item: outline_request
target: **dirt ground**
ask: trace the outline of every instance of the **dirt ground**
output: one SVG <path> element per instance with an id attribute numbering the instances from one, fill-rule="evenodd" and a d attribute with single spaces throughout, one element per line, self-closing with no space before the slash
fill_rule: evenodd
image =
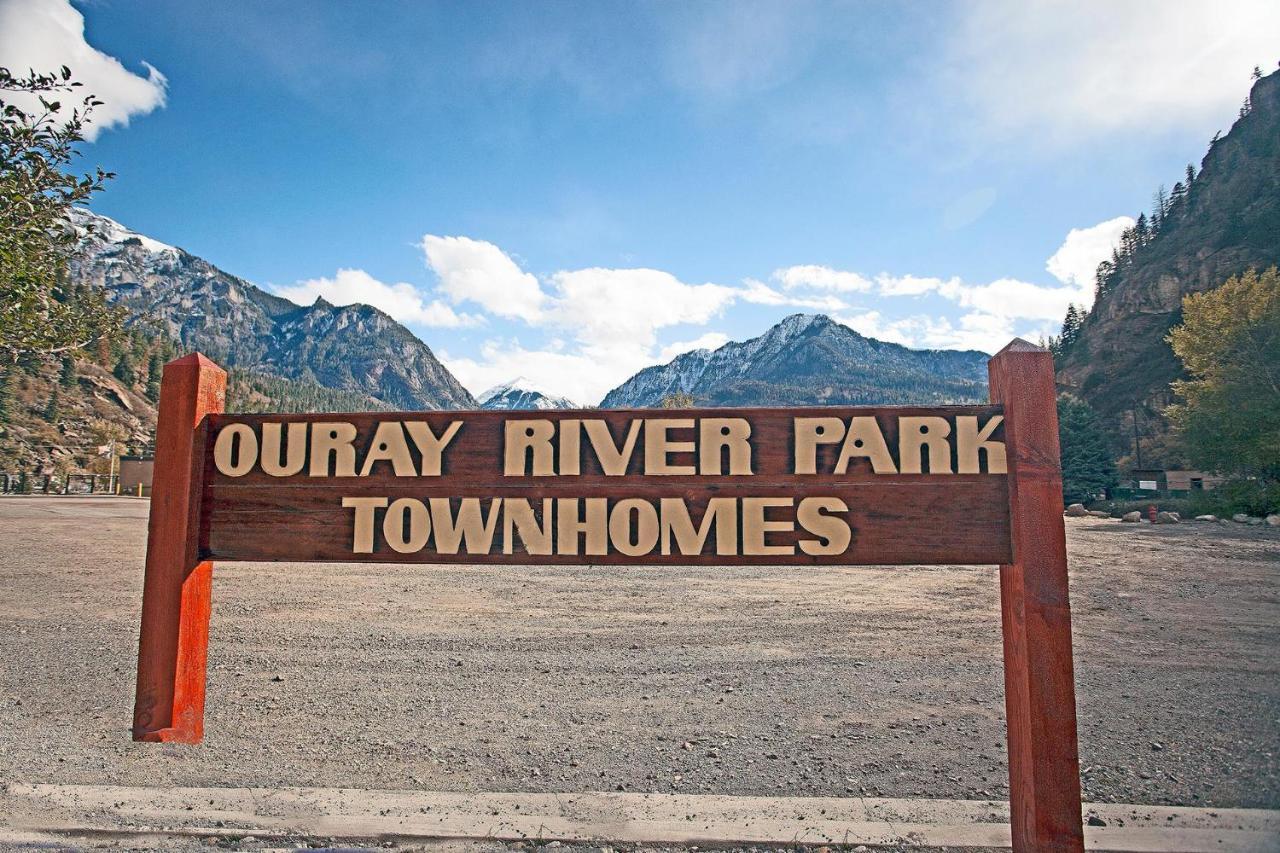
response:
<path id="1" fill-rule="evenodd" d="M 995 568 L 612 568 L 223 564 L 216 567 L 205 744 L 196 748 L 129 741 L 147 503 L 130 499 L 4 498 L 0 500 L 0 781 L 142 785 L 303 786 L 545 792 L 607 790 L 805 796 L 844 795 L 979 799 L 1007 797 L 997 576 Z M 1085 800 L 1280 809 L 1280 531 L 1231 524 L 1131 525 L 1093 519 L 1067 519 Z"/>

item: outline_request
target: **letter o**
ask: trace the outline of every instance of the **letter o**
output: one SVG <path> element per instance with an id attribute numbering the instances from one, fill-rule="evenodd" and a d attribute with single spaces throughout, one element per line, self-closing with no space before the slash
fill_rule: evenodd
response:
<path id="1" fill-rule="evenodd" d="M 657 511 L 649 501 L 641 499 L 625 499 L 618 502 L 612 509 L 609 519 L 609 538 L 614 549 L 627 556 L 640 556 L 651 552 L 657 544 L 659 533 L 659 524 Z M 631 522 L 631 512 L 636 512 L 636 522 L 633 529 Z"/>
<path id="2" fill-rule="evenodd" d="M 221 429 L 215 442 L 214 451 L 214 459 L 217 470 L 224 475 L 231 477 L 239 477 L 248 474 L 257 462 L 259 449 L 257 435 L 248 424 L 231 424 Z M 235 463 L 231 463 L 234 453 Z"/>
<path id="3" fill-rule="evenodd" d="M 431 531 L 431 518 L 426 505 L 420 500 L 409 498 L 400 498 L 390 504 L 384 516 L 383 527 L 384 538 L 390 548 L 399 553 L 412 553 L 422 550 L 428 541 Z M 406 518 L 408 522 L 408 536 L 405 535 Z"/>

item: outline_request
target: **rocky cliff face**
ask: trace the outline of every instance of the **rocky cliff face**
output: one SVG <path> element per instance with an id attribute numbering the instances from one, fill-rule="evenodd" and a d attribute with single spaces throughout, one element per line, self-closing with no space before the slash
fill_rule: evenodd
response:
<path id="1" fill-rule="evenodd" d="M 743 342 L 731 342 L 714 351 L 698 350 L 683 354 L 669 363 L 644 369 L 604 397 L 602 408 L 657 407 L 666 396 L 679 392 L 691 394 L 697 405 L 726 406 L 900 404 L 938 404 L 986 401 L 986 354 L 974 351 L 914 350 L 862 336 L 825 315 L 791 315 L 759 337 Z"/>
<path id="2" fill-rule="evenodd" d="M 1181 319 L 1181 299 L 1188 294 L 1207 290 L 1252 267 L 1262 269 L 1280 263 L 1280 75 L 1279 71 L 1256 81 L 1250 94 L 1250 108 L 1225 135 L 1213 142 L 1188 193 L 1173 202 L 1155 234 L 1134 252 L 1131 262 L 1121 267 L 1086 318 L 1078 340 L 1059 363 L 1059 385 L 1085 398 L 1114 428 L 1130 409 L 1142 410 L 1148 419 L 1159 418 L 1159 410 L 1169 402 L 1168 383 L 1180 375 L 1180 367 L 1164 337 Z"/>
<path id="3" fill-rule="evenodd" d="M 131 324 L 150 325 L 188 349 L 201 351 L 225 367 L 318 384 L 323 387 L 362 393 L 395 407 L 409 409 L 474 408 L 474 399 L 418 338 L 383 312 L 366 305 L 334 306 L 322 300 L 304 307 L 268 293 L 182 250 L 131 232 L 108 218 L 80 212 L 80 225 L 92 220 L 95 227 L 70 269 L 72 277 L 106 290 L 111 301 L 128 309 Z"/>

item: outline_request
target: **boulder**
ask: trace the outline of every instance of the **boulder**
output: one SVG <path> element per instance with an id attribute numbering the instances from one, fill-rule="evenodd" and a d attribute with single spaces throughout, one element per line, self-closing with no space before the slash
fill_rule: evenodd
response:
<path id="1" fill-rule="evenodd" d="M 1266 516 L 1265 523 L 1271 527 L 1280 527 L 1280 514 L 1271 514 Z"/>
<path id="2" fill-rule="evenodd" d="M 1175 524 L 1180 522 L 1180 518 L 1176 512 L 1162 511 L 1157 514 L 1156 523 L 1163 524 Z"/>
<path id="3" fill-rule="evenodd" d="M 1250 519 L 1248 515 L 1244 513 L 1237 513 L 1232 516 L 1232 520 L 1238 523 L 1248 524 Z"/>
<path id="4" fill-rule="evenodd" d="M 1069 517 L 1087 517 L 1089 513 L 1082 503 L 1073 503 L 1066 508 L 1065 515 Z"/>
<path id="5" fill-rule="evenodd" d="M 1139 523 L 1142 519 L 1142 513 L 1138 511 L 1132 511 L 1127 513 L 1126 513 L 1121 517 L 1121 521 L 1127 523 Z"/>
<path id="6" fill-rule="evenodd" d="M 1204 515 L 1200 515 L 1195 517 L 1195 521 L 1214 522 L 1219 521 L 1215 515 L 1209 514 Z"/>

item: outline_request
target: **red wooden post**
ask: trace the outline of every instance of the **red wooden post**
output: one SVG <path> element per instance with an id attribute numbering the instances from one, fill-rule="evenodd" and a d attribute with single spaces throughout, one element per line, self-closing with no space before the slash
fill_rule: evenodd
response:
<path id="1" fill-rule="evenodd" d="M 1083 838 L 1070 615 L 1053 357 L 1047 350 L 1017 338 L 988 362 L 991 402 L 1004 405 L 1013 563 L 1000 566 L 1012 840 L 1014 851 L 1083 851 Z"/>
<path id="2" fill-rule="evenodd" d="M 164 366 L 159 407 L 147 549 L 133 731 L 133 740 L 196 743 L 202 740 L 208 631 L 211 599 L 212 562 L 198 559 L 200 507 L 207 430 L 204 424 L 205 415 L 224 411 L 226 373 L 202 354 L 193 353 Z"/>

